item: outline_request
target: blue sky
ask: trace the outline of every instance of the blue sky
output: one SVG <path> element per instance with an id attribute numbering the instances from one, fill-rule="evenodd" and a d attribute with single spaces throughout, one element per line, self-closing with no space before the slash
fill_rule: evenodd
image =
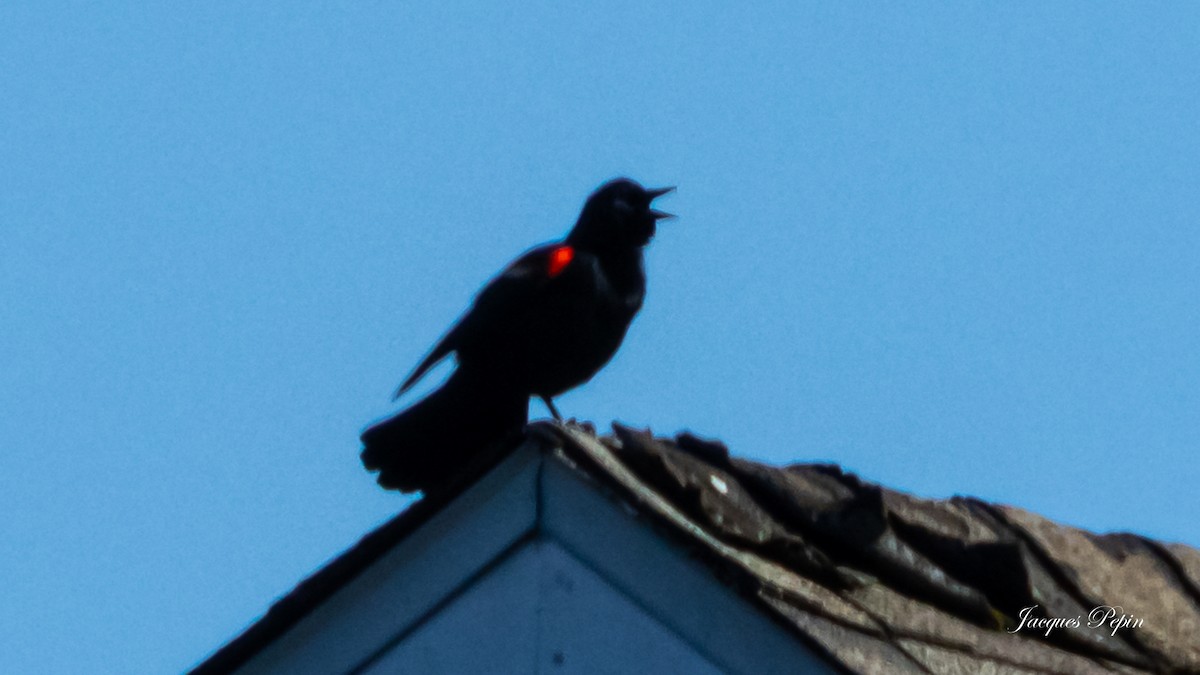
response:
<path id="1" fill-rule="evenodd" d="M 260 615 L 272 600 L 407 503 L 378 489 L 358 463 L 357 433 L 391 409 L 388 395 L 491 275 L 522 250 L 565 233 L 590 190 L 617 174 L 680 188 L 661 205 L 677 214 L 648 250 L 649 297 L 620 354 L 594 381 L 557 401 L 564 415 L 721 437 L 738 454 L 774 462 L 834 460 L 869 479 L 926 496 L 974 495 L 1021 506 L 1094 531 L 1127 530 L 1200 546 L 1195 490 L 1200 480 L 1200 197 L 1200 7 L 1194 4 L 952 3 L 880 7 L 874 4 L 596 3 L 584 8 L 540 0 L 509 6 L 485 3 L 208 3 L 184 8 L 115 3 L 4 3 L 0 10 L 0 383 L 0 672 L 160 673 L 187 669 Z"/>

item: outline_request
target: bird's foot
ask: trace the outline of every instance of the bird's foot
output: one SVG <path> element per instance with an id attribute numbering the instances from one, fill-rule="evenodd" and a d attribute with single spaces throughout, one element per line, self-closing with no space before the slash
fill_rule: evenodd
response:
<path id="1" fill-rule="evenodd" d="M 560 423 L 564 421 L 552 400 L 549 396 L 540 396 L 541 399 L 547 407 L 555 420 Z"/>

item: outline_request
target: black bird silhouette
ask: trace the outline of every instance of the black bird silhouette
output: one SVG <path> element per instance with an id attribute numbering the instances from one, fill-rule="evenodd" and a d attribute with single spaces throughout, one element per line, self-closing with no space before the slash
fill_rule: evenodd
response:
<path id="1" fill-rule="evenodd" d="M 646 284 L 642 251 L 655 234 L 657 221 L 672 216 L 652 208 L 651 201 L 675 188 L 647 189 L 628 178 L 618 178 L 603 185 L 589 197 L 574 228 L 563 241 L 535 247 L 518 258 L 480 291 L 471 307 L 396 391 L 397 399 L 442 358 L 454 353 L 458 367 L 442 386 L 406 410 L 371 427 L 362 434 L 362 461 L 369 471 L 379 470 L 378 484 L 403 491 L 428 490 L 444 482 L 480 452 L 519 433 L 527 421 L 529 397 L 540 396 L 556 419 L 561 419 L 551 398 L 589 380 L 615 354 L 644 299 Z"/>

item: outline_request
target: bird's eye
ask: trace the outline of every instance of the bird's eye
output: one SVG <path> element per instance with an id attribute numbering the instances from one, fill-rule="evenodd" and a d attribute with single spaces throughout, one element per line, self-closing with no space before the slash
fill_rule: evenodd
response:
<path id="1" fill-rule="evenodd" d="M 627 201 L 623 199 L 619 199 L 614 202 L 614 209 L 619 212 L 623 213 L 627 213 L 633 210 L 632 205 Z"/>

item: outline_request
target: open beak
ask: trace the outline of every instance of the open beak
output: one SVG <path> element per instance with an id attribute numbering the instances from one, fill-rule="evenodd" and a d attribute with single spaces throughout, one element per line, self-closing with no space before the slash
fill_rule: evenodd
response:
<path id="1" fill-rule="evenodd" d="M 652 200 L 671 192 L 675 190 L 675 186 L 653 189 L 645 190 Z M 650 213 L 655 220 L 669 219 L 677 216 L 655 209 L 650 209 Z"/>

